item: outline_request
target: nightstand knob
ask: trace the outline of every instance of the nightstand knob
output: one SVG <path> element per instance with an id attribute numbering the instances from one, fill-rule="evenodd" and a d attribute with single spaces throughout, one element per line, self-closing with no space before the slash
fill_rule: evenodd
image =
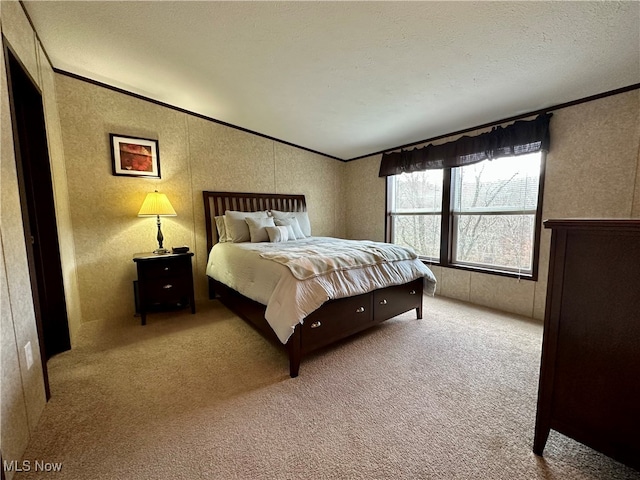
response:
<path id="1" fill-rule="evenodd" d="M 387 305 L 387 303 L 388 303 L 386 299 L 384 299 L 380 301 L 379 304 L 382 305 Z"/>
<path id="2" fill-rule="evenodd" d="M 317 322 L 313 322 L 310 327 L 313 329 L 320 327 L 322 325 L 320 321 L 315 321 Z"/>
<path id="3" fill-rule="evenodd" d="M 356 313 L 361 313 L 365 312 L 365 308 L 362 306 L 361 306 L 356 309 Z"/>
<path id="4" fill-rule="evenodd" d="M 165 271 L 169 271 L 169 267 L 165 267 L 164 270 Z"/>
<path id="5" fill-rule="evenodd" d="M 166 284 L 168 285 L 165 285 L 161 288 L 166 289 L 170 289 L 174 286 L 170 284 Z"/>
<path id="6" fill-rule="evenodd" d="M 409 293 L 410 295 L 414 295 L 416 294 L 416 290 L 411 290 Z"/>

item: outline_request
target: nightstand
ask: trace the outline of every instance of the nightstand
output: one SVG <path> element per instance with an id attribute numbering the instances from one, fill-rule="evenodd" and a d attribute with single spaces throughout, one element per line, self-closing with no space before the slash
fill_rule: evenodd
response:
<path id="1" fill-rule="evenodd" d="M 134 282 L 137 302 L 136 303 L 137 310 L 140 314 L 142 326 L 146 324 L 146 313 L 157 311 L 164 311 L 191 306 L 191 312 L 195 314 L 195 306 L 192 267 L 192 251 L 187 253 L 169 254 L 140 253 L 134 255 L 133 260 L 137 264 L 138 281 Z"/>

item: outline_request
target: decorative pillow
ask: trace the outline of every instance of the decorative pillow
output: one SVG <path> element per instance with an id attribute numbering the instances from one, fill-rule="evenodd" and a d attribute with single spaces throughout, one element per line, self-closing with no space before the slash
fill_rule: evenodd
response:
<path id="1" fill-rule="evenodd" d="M 227 236 L 227 241 L 231 241 L 235 243 L 246 242 L 251 240 L 249 228 L 244 218 L 268 218 L 267 211 L 251 212 L 231 211 L 227 210 L 225 213 L 224 218 Z"/>
<path id="2" fill-rule="evenodd" d="M 219 243 L 223 243 L 228 241 L 225 223 L 224 222 L 224 216 L 217 216 L 216 215 L 215 220 L 218 236 L 218 241 Z"/>
<path id="3" fill-rule="evenodd" d="M 311 236 L 311 228 L 309 219 L 307 211 L 301 212 L 287 212 L 275 210 L 271 210 L 270 212 L 273 217 L 277 219 L 296 218 L 298 221 L 301 230 L 305 237 Z"/>
<path id="4" fill-rule="evenodd" d="M 245 218 L 245 222 L 246 222 L 249 228 L 250 235 L 250 239 L 252 243 L 263 242 L 267 242 L 270 240 L 267 232 L 266 227 L 275 227 L 274 219 L 270 217 L 264 218 L 252 218 L 248 217 L 250 218 Z"/>
<path id="5" fill-rule="evenodd" d="M 275 218 L 275 225 L 280 226 L 285 226 L 290 227 L 289 240 L 293 240 L 304 239 L 305 237 L 296 218 L 291 218 L 281 219 Z"/>
<path id="6" fill-rule="evenodd" d="M 276 226 L 272 227 L 265 227 L 269 238 L 269 242 L 275 243 L 276 242 L 285 242 L 289 240 L 289 231 L 287 226 Z"/>
<path id="7" fill-rule="evenodd" d="M 286 229 L 288 233 L 288 241 L 296 240 L 295 232 L 294 232 L 293 228 L 290 224 L 284 225 L 282 224 L 288 222 L 284 220 L 275 220 L 276 226 L 280 226 Z"/>

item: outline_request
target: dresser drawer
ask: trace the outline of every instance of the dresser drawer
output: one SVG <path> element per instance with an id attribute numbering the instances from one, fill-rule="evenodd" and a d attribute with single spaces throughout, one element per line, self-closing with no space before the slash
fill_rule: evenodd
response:
<path id="1" fill-rule="evenodd" d="M 383 321 L 413 309 L 418 308 L 422 305 L 423 278 L 420 278 L 407 284 L 389 287 L 385 289 L 373 291 L 374 313 L 374 322 Z"/>
<path id="2" fill-rule="evenodd" d="M 349 334 L 358 332 L 370 326 L 373 320 L 372 303 L 372 293 L 329 301 L 322 306 L 322 316 L 315 312 L 306 317 L 302 326 L 302 351 L 307 352 L 328 344 Z"/>

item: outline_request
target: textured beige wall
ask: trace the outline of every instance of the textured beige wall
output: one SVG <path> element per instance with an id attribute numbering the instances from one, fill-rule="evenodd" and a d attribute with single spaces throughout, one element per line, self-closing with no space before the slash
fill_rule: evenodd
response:
<path id="1" fill-rule="evenodd" d="M 0 436 L 3 459 L 19 460 L 45 405 L 45 393 L 26 252 L 18 186 L 4 56 L 3 51 L 0 55 L 1 109 L 0 130 L 1 145 L 0 160 L 0 245 L 1 361 L 1 411 L 2 419 Z M 0 7 L 0 29 L 35 81 L 39 79 L 34 35 L 17 2 L 1 2 Z M 27 342 L 31 342 L 34 359 L 33 367 L 27 369 L 24 348 Z M 9 471 L 8 479 L 14 474 Z"/>
<path id="2" fill-rule="evenodd" d="M 345 163 L 344 183 L 346 219 L 346 237 L 353 239 L 366 239 L 378 241 L 384 241 L 385 237 L 384 221 L 385 215 L 385 179 L 378 177 L 381 156 L 373 156 Z"/>
<path id="3" fill-rule="evenodd" d="M 640 217 L 640 140 L 639 141 L 638 150 L 637 154 L 636 177 L 634 189 L 635 193 L 634 196 L 634 200 L 632 210 L 632 217 Z M 640 139 L 640 120 L 638 124 L 636 131 L 636 138 Z M 636 115 L 640 117 L 640 111 L 638 111 Z M 640 98 L 640 93 L 638 93 L 638 94 Z"/>
<path id="4" fill-rule="evenodd" d="M 634 201 L 632 211 L 632 217 L 640 217 L 640 145 L 639 147 L 637 161 L 636 171 L 635 190 Z M 640 139 L 640 121 L 639 123 L 637 135 Z"/>
<path id="5" fill-rule="evenodd" d="M 581 217 L 640 217 L 640 90 L 635 90 L 556 111 L 551 121 L 552 146 L 547 158 L 543 206 L 543 218 Z M 439 282 L 437 294 L 540 319 L 544 316 L 550 237 L 549 231 L 542 230 L 539 270 L 539 280 L 535 282 L 438 267 L 432 268 Z M 349 237 L 382 240 L 384 236 L 385 181 L 377 178 L 381 155 L 346 163 L 345 194 L 347 209 L 347 233 Z M 451 137 L 437 141 L 443 143 L 457 138 Z M 485 130 L 479 130 L 469 135 L 480 133 Z"/>
<path id="6" fill-rule="evenodd" d="M 8 282 L 2 239 L 0 235 L 0 320 L 1 342 L 1 374 L 0 403 L 1 427 L 2 431 L 0 445 L 4 459 L 19 459 L 26 448 L 29 437 L 29 426 L 25 399 L 22 389 L 22 384 L 20 376 L 21 370 L 19 351 L 17 347 L 14 329 L 14 318 L 10 302 Z"/>
<path id="7" fill-rule="evenodd" d="M 543 210 L 543 218 L 570 218 L 575 217 L 612 218 L 639 217 L 640 212 L 633 212 L 633 202 L 638 193 L 635 179 L 638 163 L 638 151 L 640 140 L 640 89 L 578 105 L 555 112 L 551 122 L 552 145 L 547 157 Z M 533 317 L 540 319 L 544 317 L 550 244 L 550 232 L 543 228 L 541 241 L 540 276 L 536 286 L 533 311 Z"/>
<path id="8" fill-rule="evenodd" d="M 640 120 L 636 122 L 637 124 L 635 135 L 638 140 L 638 147 L 636 163 L 636 172 L 634 186 L 634 197 L 631 216 L 635 218 L 640 217 Z M 640 109 L 637 109 L 635 113 L 636 117 L 640 117 Z M 638 98 L 638 103 L 640 103 L 640 92 L 637 92 Z"/>
<path id="9" fill-rule="evenodd" d="M 29 74 L 37 82 L 39 77 L 38 62 L 36 54 L 36 38 L 28 19 L 18 1 L 13 1 L 1 0 L 2 20 L 2 32 L 9 41 L 12 49 L 16 55 L 21 61 Z"/>
<path id="10" fill-rule="evenodd" d="M 274 149 L 274 174 L 276 193 L 300 193 L 305 195 L 308 206 L 310 220 L 313 228 L 312 233 L 317 236 L 334 236 L 341 237 L 345 235 L 344 214 L 344 206 L 342 202 L 342 177 L 345 164 L 335 160 L 280 143 L 273 143 Z"/>
<path id="11" fill-rule="evenodd" d="M 194 285 L 196 291 L 197 301 L 206 301 L 207 284 L 205 272 L 207 259 L 204 208 L 202 197 L 202 190 L 219 191 L 240 191 L 273 192 L 275 188 L 273 160 L 273 146 L 269 140 L 202 119 L 192 116 L 187 117 L 190 162 L 192 170 L 192 204 L 194 212 L 193 223 L 196 234 L 194 265 L 195 272 Z"/>
<path id="12" fill-rule="evenodd" d="M 53 191 L 55 202 L 56 216 L 61 263 L 71 344 L 75 344 L 81 321 L 80 301 L 79 296 L 74 243 L 67 180 L 67 172 L 62 139 L 55 88 L 54 73 L 41 47 L 38 44 L 38 55 L 40 78 L 42 89 L 46 128 L 51 168 Z"/>
<path id="13" fill-rule="evenodd" d="M 73 229 L 82 322 L 108 318 L 121 321 L 131 321 L 134 307 L 132 282 L 136 277 L 133 253 L 153 251 L 156 247 L 156 218 L 138 218 L 137 213 L 147 192 L 156 189 L 167 194 L 179 216 L 161 219 L 166 246 L 179 245 L 193 245 L 193 217 L 186 133 L 186 118 L 184 114 L 83 82 L 56 75 L 56 82 L 66 166 L 71 218 Z M 150 179 L 112 175 L 109 133 L 113 133 L 159 139 L 159 153 L 162 179 Z"/>
<path id="14" fill-rule="evenodd" d="M 153 250 L 155 246 L 155 219 L 136 217 L 145 194 L 155 188 L 167 194 L 178 215 L 162 220 L 165 246 L 189 245 L 194 253 L 194 275 L 197 303 L 207 301 L 205 266 L 207 258 L 202 191 L 207 190 L 306 194 L 314 235 L 344 235 L 344 209 L 341 204 L 343 163 L 287 145 L 135 98 L 62 75 L 56 75 L 56 83 L 67 172 L 82 315 L 82 321 L 104 320 L 109 324 L 134 321 L 132 283 L 136 276 L 133 254 Z M 111 171 L 109 132 L 159 139 L 161 180 L 113 176 Z M 102 204 L 100 209 L 87 207 Z"/>

